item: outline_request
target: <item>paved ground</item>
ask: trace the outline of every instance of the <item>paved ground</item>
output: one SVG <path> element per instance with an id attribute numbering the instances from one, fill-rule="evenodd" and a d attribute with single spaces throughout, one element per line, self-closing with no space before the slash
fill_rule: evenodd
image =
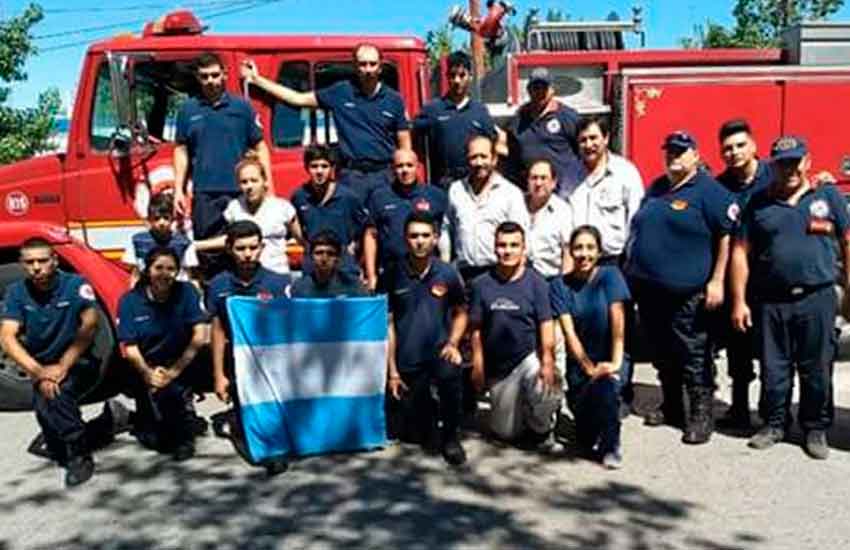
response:
<path id="1" fill-rule="evenodd" d="M 850 367 L 845 363 L 837 369 L 838 420 L 831 436 L 834 449 L 828 462 L 816 462 L 806 457 L 797 445 L 784 444 L 764 452 L 750 451 L 741 436 L 717 434 L 708 446 L 684 447 L 673 428 L 644 428 L 637 417 L 629 417 L 624 426 L 625 469 L 614 473 L 572 456 L 556 460 L 494 445 L 475 436 L 468 437 L 469 467 L 457 472 L 446 468 L 439 458 L 422 456 L 416 449 L 400 445 L 377 453 L 313 458 L 295 463 L 289 472 L 272 480 L 238 460 L 226 441 L 209 437 L 199 440 L 199 457 L 182 465 L 144 450 L 126 435 L 97 456 L 97 477 L 74 491 L 63 490 L 60 470 L 23 451 L 36 430 L 31 413 L 0 413 L 0 549 L 104 548 L 109 549 L 175 548 L 406 548 L 532 548 L 656 550 L 682 549 L 713 550 L 750 549 L 836 550 L 850 546 L 850 528 L 846 512 L 850 497 Z M 638 368 L 641 406 L 657 399 L 651 368 Z M 210 398 L 200 406 L 206 415 L 221 408 Z M 727 381 L 722 379 L 718 397 L 728 395 Z"/>

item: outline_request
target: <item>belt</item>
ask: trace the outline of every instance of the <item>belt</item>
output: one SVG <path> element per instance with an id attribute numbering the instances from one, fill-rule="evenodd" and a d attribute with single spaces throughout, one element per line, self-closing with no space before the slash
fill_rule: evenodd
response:
<path id="1" fill-rule="evenodd" d="M 390 166 L 390 162 L 388 161 L 383 162 L 366 159 L 357 160 L 345 159 L 341 163 L 344 168 L 368 173 L 382 171 Z"/>
<path id="2" fill-rule="evenodd" d="M 788 287 L 784 289 L 771 290 L 766 292 L 760 292 L 756 289 L 756 296 L 759 301 L 795 301 L 813 293 L 833 286 L 832 282 L 813 285 L 796 285 Z"/>

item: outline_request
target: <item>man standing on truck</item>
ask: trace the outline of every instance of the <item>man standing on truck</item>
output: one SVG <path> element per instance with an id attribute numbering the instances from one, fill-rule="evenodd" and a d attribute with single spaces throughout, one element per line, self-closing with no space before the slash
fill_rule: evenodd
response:
<path id="1" fill-rule="evenodd" d="M 577 134 L 578 113 L 554 98 L 555 92 L 549 71 L 543 67 L 538 67 L 531 72 L 527 89 L 530 100 L 519 108 L 507 127 L 508 141 L 510 151 L 508 175 L 516 182 L 523 181 L 522 175 L 524 171 L 533 160 L 544 158 L 552 162 L 558 174 L 557 194 L 564 199 L 568 198 L 578 183 L 583 179 L 584 171 L 583 166 L 578 157 Z"/>
<path id="2" fill-rule="evenodd" d="M 384 84 L 381 80 L 383 57 L 379 48 L 370 42 L 356 45 L 352 53 L 356 78 L 355 82 L 343 80 L 316 91 L 299 92 L 260 75 L 253 61 L 247 60 L 243 62 L 241 71 L 243 78 L 284 102 L 295 107 L 325 109 L 333 114 L 339 141 L 341 173 L 337 176 L 340 182 L 351 186 L 365 204 L 375 186 L 387 183 L 389 179 L 388 172 L 395 149 L 411 149 L 409 125 L 403 101 L 399 93 Z"/>
<path id="3" fill-rule="evenodd" d="M 426 148 L 430 182 L 446 190 L 451 182 L 468 176 L 468 167 L 466 159 L 466 142 L 473 135 L 485 135 L 497 141 L 497 150 L 501 154 L 508 152 L 504 134 L 494 123 L 489 113 L 483 104 L 471 98 L 469 92 L 472 79 L 472 62 L 469 55 L 461 51 L 457 51 L 448 56 L 446 74 L 449 86 L 448 92 L 445 96 L 435 99 L 424 106 L 413 122 L 414 130 L 423 137 Z"/>
<path id="4" fill-rule="evenodd" d="M 196 77 L 200 85 L 201 96 L 184 101 L 178 114 L 176 126 L 176 143 L 173 160 L 175 172 L 175 206 L 179 214 L 187 213 L 186 185 L 190 174 L 192 181 L 192 196 L 191 213 L 194 238 L 204 239 L 223 233 L 225 226 L 223 213 L 228 203 L 240 195 L 233 169 L 248 150 L 253 149 L 270 177 L 271 171 L 269 154 L 256 113 L 248 102 L 225 91 L 226 69 L 218 55 L 209 52 L 201 55 L 195 61 Z"/>

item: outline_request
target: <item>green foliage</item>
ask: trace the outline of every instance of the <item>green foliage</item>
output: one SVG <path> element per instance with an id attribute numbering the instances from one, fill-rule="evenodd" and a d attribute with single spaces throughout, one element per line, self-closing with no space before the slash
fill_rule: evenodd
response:
<path id="1" fill-rule="evenodd" d="M 33 108 L 17 109 L 6 105 L 11 89 L 10 84 L 26 80 L 27 76 L 24 70 L 26 59 L 37 52 L 30 33 L 31 28 L 43 18 L 43 12 L 40 6 L 30 3 L 20 15 L 0 22 L 0 79 L 3 83 L 0 87 L 0 164 L 6 164 L 50 149 L 48 142 L 52 129 L 53 121 L 61 106 L 59 91 L 53 87 L 40 94 L 37 106 Z"/>
<path id="2" fill-rule="evenodd" d="M 432 68 L 436 68 L 441 57 L 449 54 L 456 49 L 454 39 L 452 27 L 448 22 L 437 29 L 426 32 L 426 46 L 428 53 L 430 63 Z"/>
<path id="3" fill-rule="evenodd" d="M 683 39 L 682 44 L 686 47 L 719 48 L 767 48 L 779 46 L 781 33 L 786 28 L 805 20 L 819 20 L 827 18 L 837 12 L 844 5 L 844 0 L 736 0 L 732 14 L 736 22 L 730 29 L 708 20 L 705 26 L 696 26 L 694 36 Z"/>

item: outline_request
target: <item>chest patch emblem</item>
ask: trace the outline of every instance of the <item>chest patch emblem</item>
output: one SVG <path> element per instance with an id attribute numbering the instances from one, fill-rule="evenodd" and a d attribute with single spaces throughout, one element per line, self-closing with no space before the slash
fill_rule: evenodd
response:
<path id="1" fill-rule="evenodd" d="M 448 290 L 447 286 L 442 283 L 437 283 L 432 285 L 430 290 L 432 295 L 438 298 L 441 298 L 447 294 Z"/>
<path id="2" fill-rule="evenodd" d="M 550 119 L 546 124 L 546 128 L 549 133 L 555 134 L 561 131 L 561 126 L 560 122 L 556 119 Z"/>
<path id="3" fill-rule="evenodd" d="M 79 288 L 79 296 L 84 299 L 91 301 L 95 300 L 95 294 L 92 288 L 89 284 L 82 284 Z"/>
<path id="4" fill-rule="evenodd" d="M 670 204 L 671 209 L 678 211 L 683 211 L 687 209 L 689 205 L 688 201 L 680 199 L 675 199 Z"/>
<path id="5" fill-rule="evenodd" d="M 417 211 L 430 211 L 430 203 L 426 200 L 419 200 L 414 203 L 414 209 Z"/>
<path id="6" fill-rule="evenodd" d="M 737 222 L 740 214 L 740 208 L 737 203 L 733 203 L 728 206 L 727 212 L 727 216 L 732 222 Z"/>
<path id="7" fill-rule="evenodd" d="M 265 301 L 269 301 L 273 298 L 272 294 L 269 291 L 265 290 L 261 290 L 257 293 L 256 297 L 261 300 Z"/>
<path id="8" fill-rule="evenodd" d="M 497 298 L 492 304 L 490 308 L 491 311 L 516 311 L 520 310 L 520 306 L 508 298 Z"/>
<path id="9" fill-rule="evenodd" d="M 809 207 L 809 211 L 812 217 L 823 219 L 829 217 L 830 213 L 830 209 L 828 204 L 824 199 L 819 199 L 812 202 Z"/>

